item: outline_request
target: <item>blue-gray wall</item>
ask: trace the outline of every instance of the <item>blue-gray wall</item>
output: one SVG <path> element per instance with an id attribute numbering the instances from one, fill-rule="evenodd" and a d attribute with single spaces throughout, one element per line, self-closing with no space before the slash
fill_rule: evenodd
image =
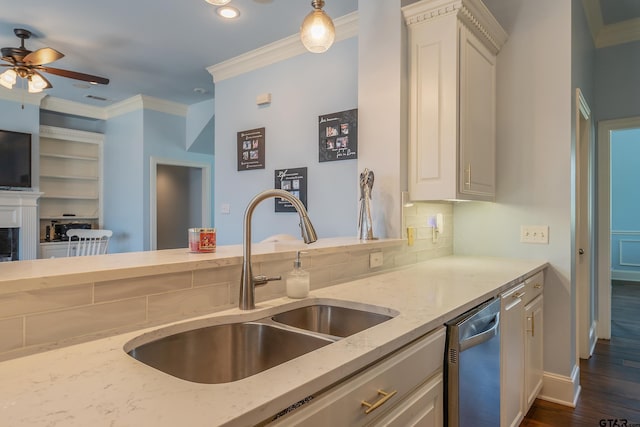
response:
<path id="1" fill-rule="evenodd" d="M 355 236 L 357 232 L 358 176 L 357 160 L 349 160 L 319 163 L 318 158 L 318 116 L 357 108 L 358 64 L 357 38 L 352 38 L 334 44 L 327 53 L 320 55 L 308 53 L 216 83 L 215 152 L 215 222 L 219 244 L 236 244 L 242 241 L 242 224 L 244 210 L 252 197 L 261 191 L 274 188 L 274 170 L 279 169 L 308 167 L 308 211 L 319 237 L 344 236 Z M 237 172 L 236 143 L 237 132 L 262 127 L 266 127 L 266 169 Z M 284 233 L 300 237 L 296 213 L 274 213 L 273 199 L 260 204 L 254 213 L 253 242 L 271 235 Z M 265 93 L 272 93 L 271 105 L 260 107 L 256 105 L 256 96 Z M 230 204 L 230 214 L 221 214 L 222 204 Z M 368 142 L 359 140 L 357 144 L 361 147 Z"/>
<path id="2" fill-rule="evenodd" d="M 597 49 L 596 56 L 596 101 L 595 105 L 596 117 L 598 121 L 603 120 L 640 116 L 640 40 L 615 46 Z"/>
<path id="3" fill-rule="evenodd" d="M 104 227 L 114 231 L 114 235 L 110 248 L 111 253 L 150 250 L 150 157 L 173 161 L 183 161 L 210 165 L 213 169 L 213 156 L 199 153 L 193 153 L 186 150 L 186 117 L 145 109 L 127 113 L 107 120 L 105 127 L 104 164 Z"/>
<path id="4" fill-rule="evenodd" d="M 611 139 L 611 260 L 612 276 L 616 276 L 616 273 L 628 278 L 634 277 L 640 281 L 640 217 L 638 213 L 640 206 L 640 170 L 637 165 L 640 158 L 640 129 L 629 129 L 612 132 Z"/>

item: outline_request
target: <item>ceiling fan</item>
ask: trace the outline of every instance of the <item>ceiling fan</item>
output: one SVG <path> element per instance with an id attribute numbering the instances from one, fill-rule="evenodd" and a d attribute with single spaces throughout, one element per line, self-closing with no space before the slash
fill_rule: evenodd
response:
<path id="1" fill-rule="evenodd" d="M 2 60 L 10 64 L 0 64 L 0 67 L 11 67 L 0 75 L 0 85 L 5 87 L 11 89 L 16 82 L 16 77 L 28 80 L 28 91 L 31 93 L 36 93 L 52 87 L 51 83 L 41 74 L 43 72 L 64 77 L 87 82 L 94 84 L 109 84 L 109 79 L 97 76 L 45 66 L 45 65 L 55 61 L 64 57 L 64 55 L 56 50 L 48 47 L 43 48 L 33 51 L 26 49 L 24 44 L 25 40 L 30 38 L 32 34 L 29 30 L 16 28 L 14 31 L 15 35 L 21 40 L 21 44 L 19 48 L 9 47 L 1 48 Z"/>

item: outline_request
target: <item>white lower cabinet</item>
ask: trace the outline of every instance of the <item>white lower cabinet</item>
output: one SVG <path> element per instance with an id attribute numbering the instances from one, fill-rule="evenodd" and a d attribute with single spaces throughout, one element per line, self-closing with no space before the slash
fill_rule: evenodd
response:
<path id="1" fill-rule="evenodd" d="M 519 425 L 542 388 L 543 378 L 543 303 L 544 272 L 539 272 L 502 294 L 501 325 L 501 427 L 513 427 Z"/>
<path id="2" fill-rule="evenodd" d="M 49 258 L 56 258 L 67 257 L 68 246 L 68 242 L 48 242 L 44 243 L 40 243 L 40 253 L 39 257 L 44 259 Z M 71 252 L 74 256 L 76 247 L 72 246 Z"/>
<path id="3" fill-rule="evenodd" d="M 441 327 L 386 357 L 372 366 L 339 384 L 316 396 L 309 402 L 271 423 L 272 426 L 292 426 L 302 425 L 306 427 L 329 426 L 443 426 L 443 367 L 445 336 L 445 328 Z"/>
<path id="4" fill-rule="evenodd" d="M 543 366 L 543 333 L 544 329 L 543 314 L 543 273 L 541 272 L 526 281 L 526 285 L 530 290 L 527 294 L 527 302 L 524 312 L 525 346 L 525 365 L 524 369 L 525 381 L 525 396 L 526 402 L 525 413 L 528 411 L 542 388 L 544 367 Z"/>
<path id="5" fill-rule="evenodd" d="M 524 307 L 523 300 L 525 284 L 523 283 L 512 288 L 501 295 L 501 396 L 500 401 L 501 409 L 500 426 L 505 427 L 513 427 L 519 425 L 524 416 L 524 330 L 522 326 L 522 319 L 524 315 Z"/>

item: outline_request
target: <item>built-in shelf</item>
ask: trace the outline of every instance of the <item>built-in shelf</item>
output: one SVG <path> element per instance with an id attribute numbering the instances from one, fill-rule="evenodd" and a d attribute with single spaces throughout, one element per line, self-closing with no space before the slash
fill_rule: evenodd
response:
<path id="1" fill-rule="evenodd" d="M 39 208 L 40 240 L 45 241 L 48 226 L 53 239 L 52 220 L 58 223 L 81 222 L 90 223 L 93 228 L 100 228 L 102 224 L 102 152 L 103 134 L 81 131 L 48 126 L 40 126 L 40 167 L 39 180 L 40 190 L 44 193 L 40 199 Z M 52 256 L 40 245 L 40 256 Z M 76 216 L 67 216 L 63 214 L 73 214 Z"/>
<path id="2" fill-rule="evenodd" d="M 98 181 L 100 177 L 94 176 L 79 176 L 59 175 L 40 175 L 40 179 L 68 180 L 79 180 Z"/>
<path id="3" fill-rule="evenodd" d="M 42 158 L 48 158 L 69 159 L 73 160 L 92 161 L 98 161 L 99 159 L 98 157 L 88 156 L 68 155 L 62 154 L 46 153 L 42 153 L 41 151 L 40 156 Z"/>

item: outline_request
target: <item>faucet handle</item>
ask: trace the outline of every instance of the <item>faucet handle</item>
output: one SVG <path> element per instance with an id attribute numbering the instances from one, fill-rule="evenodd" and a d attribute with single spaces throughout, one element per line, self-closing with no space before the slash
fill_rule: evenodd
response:
<path id="1" fill-rule="evenodd" d="M 254 286 L 258 286 L 263 285 L 270 281 L 280 280 L 283 278 L 280 276 L 273 276 L 269 277 L 265 275 L 257 275 L 259 276 L 254 276 L 253 280 Z"/>

